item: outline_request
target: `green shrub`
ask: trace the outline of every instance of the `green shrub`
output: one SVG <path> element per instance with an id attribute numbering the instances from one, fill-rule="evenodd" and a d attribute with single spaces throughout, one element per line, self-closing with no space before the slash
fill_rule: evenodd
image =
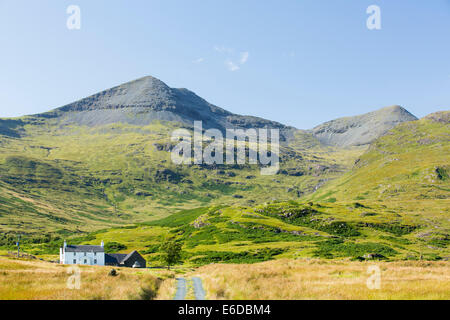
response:
<path id="1" fill-rule="evenodd" d="M 387 257 L 394 255 L 397 253 L 394 249 L 382 244 L 367 242 L 365 243 L 345 242 L 341 239 L 330 239 L 332 240 L 321 241 L 316 243 L 317 249 L 314 253 L 315 257 L 323 258 L 346 257 L 351 257 L 355 258 L 361 257 L 367 254 L 377 254 L 382 256 Z"/>
<path id="2" fill-rule="evenodd" d="M 104 245 L 104 249 L 106 253 L 112 253 L 120 251 L 127 249 L 127 246 L 123 244 L 116 242 L 109 242 Z"/>
<path id="3" fill-rule="evenodd" d="M 198 265 L 213 263 L 254 263 L 271 260 L 277 255 L 282 254 L 286 250 L 277 248 L 273 249 L 269 248 L 260 249 L 260 250 L 245 252 L 229 252 L 209 251 L 196 253 L 196 255 L 201 257 L 196 257 L 192 259 L 192 262 Z"/>
<path id="4" fill-rule="evenodd" d="M 188 224 L 192 222 L 202 215 L 208 212 L 208 210 L 211 208 L 206 207 L 202 208 L 198 208 L 189 210 L 184 210 L 173 214 L 163 219 L 146 223 L 145 225 L 155 226 L 168 227 L 174 228 L 183 226 Z"/>
<path id="5" fill-rule="evenodd" d="M 448 237 L 444 237 L 446 238 L 434 238 L 432 239 L 428 242 L 430 245 L 442 248 L 446 248 L 448 247 L 450 243 L 450 238 Z"/>
<path id="6" fill-rule="evenodd" d="M 412 242 L 407 239 L 399 237 L 385 236 L 380 236 L 380 239 L 387 240 L 396 243 L 404 245 L 407 245 L 412 244 L 410 243 Z"/>
<path id="7" fill-rule="evenodd" d="M 360 226 L 364 227 L 368 227 L 393 234 L 397 236 L 401 236 L 406 235 L 414 231 L 419 228 L 419 226 L 407 225 L 403 225 L 396 223 L 361 223 Z"/>

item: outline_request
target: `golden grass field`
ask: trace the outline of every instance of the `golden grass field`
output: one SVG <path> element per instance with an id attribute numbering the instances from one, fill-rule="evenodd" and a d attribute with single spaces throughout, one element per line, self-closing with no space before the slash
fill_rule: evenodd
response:
<path id="1" fill-rule="evenodd" d="M 161 297 L 156 296 L 159 290 L 162 299 L 169 299 L 172 293 L 173 273 L 165 270 L 156 271 L 148 269 L 115 268 L 119 273 L 114 277 L 107 275 L 112 267 L 102 267 L 80 266 L 81 276 L 80 289 L 68 289 L 67 282 L 72 275 L 67 272 L 71 266 L 67 266 L 34 260 L 30 261 L 14 260 L 4 257 L 0 257 L 0 300 L 103 300 L 153 299 Z"/>
<path id="2" fill-rule="evenodd" d="M 363 262 L 312 260 L 286 260 L 272 261 L 250 265 L 228 265 L 222 264 L 210 265 L 199 268 L 195 274 L 203 279 L 204 284 L 208 299 L 229 299 L 233 300 L 250 299 L 262 300 L 339 299 L 398 299 L 402 300 L 419 299 L 450 299 L 450 264 L 445 262 L 408 261 L 394 262 Z M 367 288 L 368 267 L 373 265 L 379 266 L 381 273 L 381 288 L 373 290 Z"/>
<path id="3" fill-rule="evenodd" d="M 249 265 L 245 264 L 213 264 L 191 271 L 180 269 L 176 271 L 169 271 L 161 269 L 144 269 L 114 268 L 119 272 L 117 277 L 108 276 L 111 267 L 81 266 L 81 281 L 79 290 L 67 288 L 67 280 L 72 276 L 68 272 L 70 267 L 36 260 L 17 260 L 0 256 L 0 300 L 113 300 L 146 299 L 169 300 L 174 298 L 176 287 L 175 276 L 186 276 L 179 273 L 188 271 L 186 278 L 196 275 L 202 278 L 208 299 L 229 299 L 233 300 L 250 299 L 262 300 L 269 299 L 281 300 L 316 299 L 450 299 L 450 263 L 444 262 L 410 261 L 388 262 L 364 262 L 313 260 L 278 260 Z M 381 288 L 372 290 L 367 288 L 368 266 L 377 265 L 381 271 Z"/>

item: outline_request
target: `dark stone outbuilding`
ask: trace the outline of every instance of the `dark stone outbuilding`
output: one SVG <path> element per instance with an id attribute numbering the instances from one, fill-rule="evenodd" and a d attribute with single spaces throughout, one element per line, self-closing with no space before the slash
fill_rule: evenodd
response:
<path id="1" fill-rule="evenodd" d="M 134 251 L 129 254 L 113 254 L 105 253 L 105 265 L 112 266 L 124 267 L 141 268 L 146 268 L 146 260 L 136 251 Z"/>

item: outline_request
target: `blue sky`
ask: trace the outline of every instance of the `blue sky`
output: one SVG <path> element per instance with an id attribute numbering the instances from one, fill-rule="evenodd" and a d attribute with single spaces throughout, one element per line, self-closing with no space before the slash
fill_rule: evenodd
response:
<path id="1" fill-rule="evenodd" d="M 363 113 L 394 104 L 402 105 L 419 117 L 438 110 L 450 109 L 450 0 L 417 1 L 405 0 L 387 1 L 369 0 L 329 0 L 261 1 L 253 0 L 127 1 L 77 0 L 65 1 L 43 0 L 38 1 L 0 0 L 0 117 L 10 117 L 47 111 L 116 85 L 147 75 L 155 76 L 171 86 L 188 88 L 210 102 L 235 113 L 259 116 L 304 129 L 334 118 Z M 368 30 L 366 8 L 377 4 L 381 9 L 382 30 Z M 73 4 L 81 8 L 81 30 L 67 30 L 67 7 Z"/>

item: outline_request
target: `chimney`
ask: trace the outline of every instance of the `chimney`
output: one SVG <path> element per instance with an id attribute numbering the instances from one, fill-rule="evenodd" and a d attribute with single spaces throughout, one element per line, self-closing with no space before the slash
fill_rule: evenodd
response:
<path id="1" fill-rule="evenodd" d="M 101 243 L 101 247 L 104 247 L 104 241 L 102 239 Z"/>
<path id="2" fill-rule="evenodd" d="M 64 245 L 63 243 L 64 250 L 67 246 L 66 240 L 64 240 Z"/>

